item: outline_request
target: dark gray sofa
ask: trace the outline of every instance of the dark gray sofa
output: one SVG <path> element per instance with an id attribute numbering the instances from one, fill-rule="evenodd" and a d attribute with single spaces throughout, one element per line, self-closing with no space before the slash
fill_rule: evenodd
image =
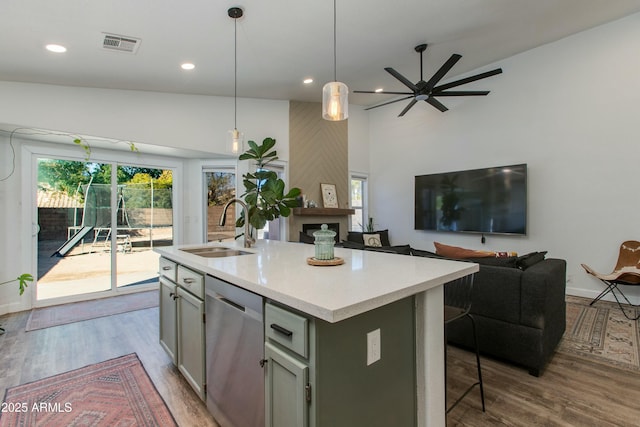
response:
<path id="1" fill-rule="evenodd" d="M 520 257 L 498 258 L 471 258 L 457 261 L 477 262 L 481 266 L 474 279 L 471 313 L 476 321 L 480 352 L 524 367 L 534 376 L 539 376 L 552 356 L 564 333 L 566 326 L 565 290 L 566 286 L 566 261 L 561 259 L 545 258 L 545 252 L 536 252 Z M 341 246 L 357 249 L 375 250 L 418 256 L 439 257 L 436 253 L 412 248 L 407 245 L 375 248 L 365 247 L 358 238 L 358 233 L 349 233 L 349 241 L 343 241 Z M 447 342 L 473 349 L 471 323 L 463 320 L 449 324 L 447 328 Z"/>
<path id="2" fill-rule="evenodd" d="M 480 265 L 480 271 L 475 275 L 474 282 L 471 312 L 476 322 L 479 344 L 481 352 L 522 366 L 528 369 L 530 374 L 539 376 L 552 356 L 564 333 L 566 326 L 565 288 L 566 284 L 566 261 L 559 259 L 545 259 L 523 270 L 518 268 L 487 265 Z M 459 321 L 447 325 L 447 338 L 449 342 L 471 348 L 473 344 L 470 322 Z"/>

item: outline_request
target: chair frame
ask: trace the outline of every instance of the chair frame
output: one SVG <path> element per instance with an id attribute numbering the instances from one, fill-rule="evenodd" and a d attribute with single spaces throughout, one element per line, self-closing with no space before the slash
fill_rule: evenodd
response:
<path id="1" fill-rule="evenodd" d="M 473 285 L 474 275 L 472 274 L 448 283 L 444 284 L 445 292 L 444 317 L 445 331 L 445 383 L 446 381 L 446 358 L 447 348 L 446 325 L 459 319 L 466 318 L 470 319 L 472 326 L 477 369 L 478 380 L 469 386 L 465 391 L 450 407 L 445 410 L 447 414 L 465 398 L 471 391 L 474 387 L 479 386 L 482 406 L 482 411 L 485 412 L 485 408 L 484 389 L 481 369 L 480 354 L 475 321 L 470 312 L 471 308 L 471 298 Z"/>
<path id="2" fill-rule="evenodd" d="M 620 247 L 618 259 L 615 267 L 612 273 L 605 275 L 597 272 L 586 264 L 581 264 L 588 274 L 592 275 L 605 284 L 605 289 L 589 303 L 592 305 L 611 292 L 620 309 L 627 319 L 635 321 L 640 319 L 640 304 L 632 304 L 619 287 L 620 285 L 627 286 L 640 286 L 640 242 L 630 240 L 622 243 Z M 635 310 L 635 314 L 628 314 L 625 308 L 616 293 L 616 291 L 620 294 L 626 303 Z"/>

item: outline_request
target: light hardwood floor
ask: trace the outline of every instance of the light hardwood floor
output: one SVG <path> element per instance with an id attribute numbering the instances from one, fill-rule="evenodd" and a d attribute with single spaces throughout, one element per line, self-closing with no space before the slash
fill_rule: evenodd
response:
<path id="1" fill-rule="evenodd" d="M 482 412 L 477 387 L 450 413 L 447 420 L 449 426 L 640 426 L 640 372 L 630 372 L 557 353 L 541 377 L 530 376 L 526 370 L 487 358 L 482 358 L 486 406 L 486 413 Z M 152 308 L 35 331 L 24 332 L 29 312 L 16 313 L 0 317 L 0 322 L 8 332 L 0 337 L 0 397 L 7 388 L 136 351 L 146 370 L 180 426 L 188 427 L 217 425 L 197 396 L 186 383 L 158 344 L 158 308 Z M 450 346 L 448 361 L 448 393 L 451 403 L 471 380 L 475 379 L 475 360 L 473 354 Z"/>

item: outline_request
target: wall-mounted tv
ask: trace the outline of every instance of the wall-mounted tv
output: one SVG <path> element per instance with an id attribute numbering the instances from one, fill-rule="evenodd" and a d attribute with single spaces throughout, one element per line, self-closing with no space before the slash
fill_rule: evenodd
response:
<path id="1" fill-rule="evenodd" d="M 527 164 L 506 166 L 415 176 L 415 216 L 414 229 L 421 230 L 526 235 L 527 189 Z"/>

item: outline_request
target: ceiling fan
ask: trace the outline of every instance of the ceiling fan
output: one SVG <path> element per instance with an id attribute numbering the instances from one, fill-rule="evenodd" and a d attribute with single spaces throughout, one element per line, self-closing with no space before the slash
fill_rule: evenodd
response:
<path id="1" fill-rule="evenodd" d="M 408 99 L 413 98 L 398 116 L 401 117 L 406 113 L 419 101 L 425 101 L 442 112 L 446 111 L 449 109 L 434 97 L 459 96 L 486 96 L 490 91 L 446 91 L 448 89 L 495 75 L 502 73 L 502 69 L 500 68 L 489 71 L 442 85 L 435 86 L 446 74 L 463 56 L 454 53 L 427 82 L 423 80 L 423 52 L 427 49 L 427 44 L 421 44 L 415 47 L 415 50 L 420 53 L 420 81 L 414 84 L 394 69 L 386 66 L 385 70 L 409 88 L 413 92 L 373 91 L 359 91 L 355 90 L 354 93 L 374 93 L 400 95 L 409 95 L 409 96 L 398 99 L 367 108 L 366 110 L 376 108 L 393 103 Z"/>

